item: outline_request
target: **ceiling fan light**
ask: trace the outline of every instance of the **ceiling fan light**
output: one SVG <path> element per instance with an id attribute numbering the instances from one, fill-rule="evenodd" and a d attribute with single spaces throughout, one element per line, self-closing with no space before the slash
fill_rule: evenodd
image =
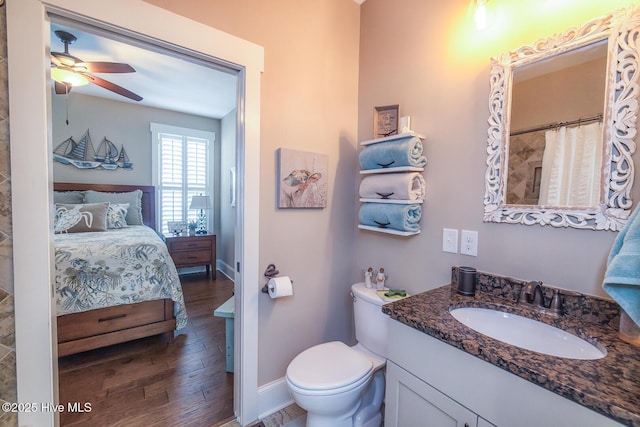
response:
<path id="1" fill-rule="evenodd" d="M 82 86 L 87 84 L 90 82 L 89 78 L 81 74 L 79 74 L 71 70 L 60 67 L 56 67 L 51 69 L 51 77 L 56 81 L 60 83 L 72 86 Z"/>

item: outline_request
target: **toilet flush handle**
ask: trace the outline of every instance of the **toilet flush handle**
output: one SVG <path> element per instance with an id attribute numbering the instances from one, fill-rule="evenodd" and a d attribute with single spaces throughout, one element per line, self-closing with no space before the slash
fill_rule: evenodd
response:
<path id="1" fill-rule="evenodd" d="M 350 294 L 354 302 L 358 301 L 357 300 L 354 294 L 352 293 L 354 292 L 350 292 Z"/>

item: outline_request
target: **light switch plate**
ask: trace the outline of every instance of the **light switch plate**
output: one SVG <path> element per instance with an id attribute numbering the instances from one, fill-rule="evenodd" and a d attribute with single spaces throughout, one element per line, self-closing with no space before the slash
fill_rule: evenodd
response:
<path id="1" fill-rule="evenodd" d="M 443 233 L 442 250 L 445 252 L 454 253 L 458 253 L 457 247 L 458 241 L 458 229 L 443 229 Z"/>

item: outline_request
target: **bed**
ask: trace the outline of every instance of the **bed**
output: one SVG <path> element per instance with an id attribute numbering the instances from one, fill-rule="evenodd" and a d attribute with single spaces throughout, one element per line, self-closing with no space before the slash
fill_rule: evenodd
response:
<path id="1" fill-rule="evenodd" d="M 155 191 L 153 186 L 54 183 L 55 200 L 57 197 L 55 229 L 55 295 L 57 315 L 58 357 L 60 357 L 162 333 L 167 341 L 172 342 L 174 330 L 184 327 L 187 321 L 181 286 L 175 266 L 163 241 L 155 232 Z M 100 213 L 87 214 L 76 224 L 90 227 L 73 233 L 71 229 L 60 231 L 63 216 L 81 204 L 82 211 L 101 210 L 104 203 L 112 215 L 111 207 L 125 206 L 120 222 L 102 220 L 102 224 L 110 223 L 109 228 L 97 229 L 93 223 L 100 224 Z M 118 203 L 130 199 L 131 203 Z"/>

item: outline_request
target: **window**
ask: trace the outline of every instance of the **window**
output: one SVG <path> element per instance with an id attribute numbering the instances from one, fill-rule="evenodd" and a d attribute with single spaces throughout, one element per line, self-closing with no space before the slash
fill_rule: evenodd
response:
<path id="1" fill-rule="evenodd" d="M 212 158 L 215 133 L 152 123 L 151 128 L 153 143 L 153 174 L 157 197 L 156 202 L 160 228 L 159 231 L 164 234 L 169 234 L 167 223 L 171 221 L 186 222 L 197 220 L 199 212 L 188 209 L 193 195 L 208 195 L 212 201 L 213 175 Z M 207 229 L 211 231 L 211 212 L 207 212 Z"/>

